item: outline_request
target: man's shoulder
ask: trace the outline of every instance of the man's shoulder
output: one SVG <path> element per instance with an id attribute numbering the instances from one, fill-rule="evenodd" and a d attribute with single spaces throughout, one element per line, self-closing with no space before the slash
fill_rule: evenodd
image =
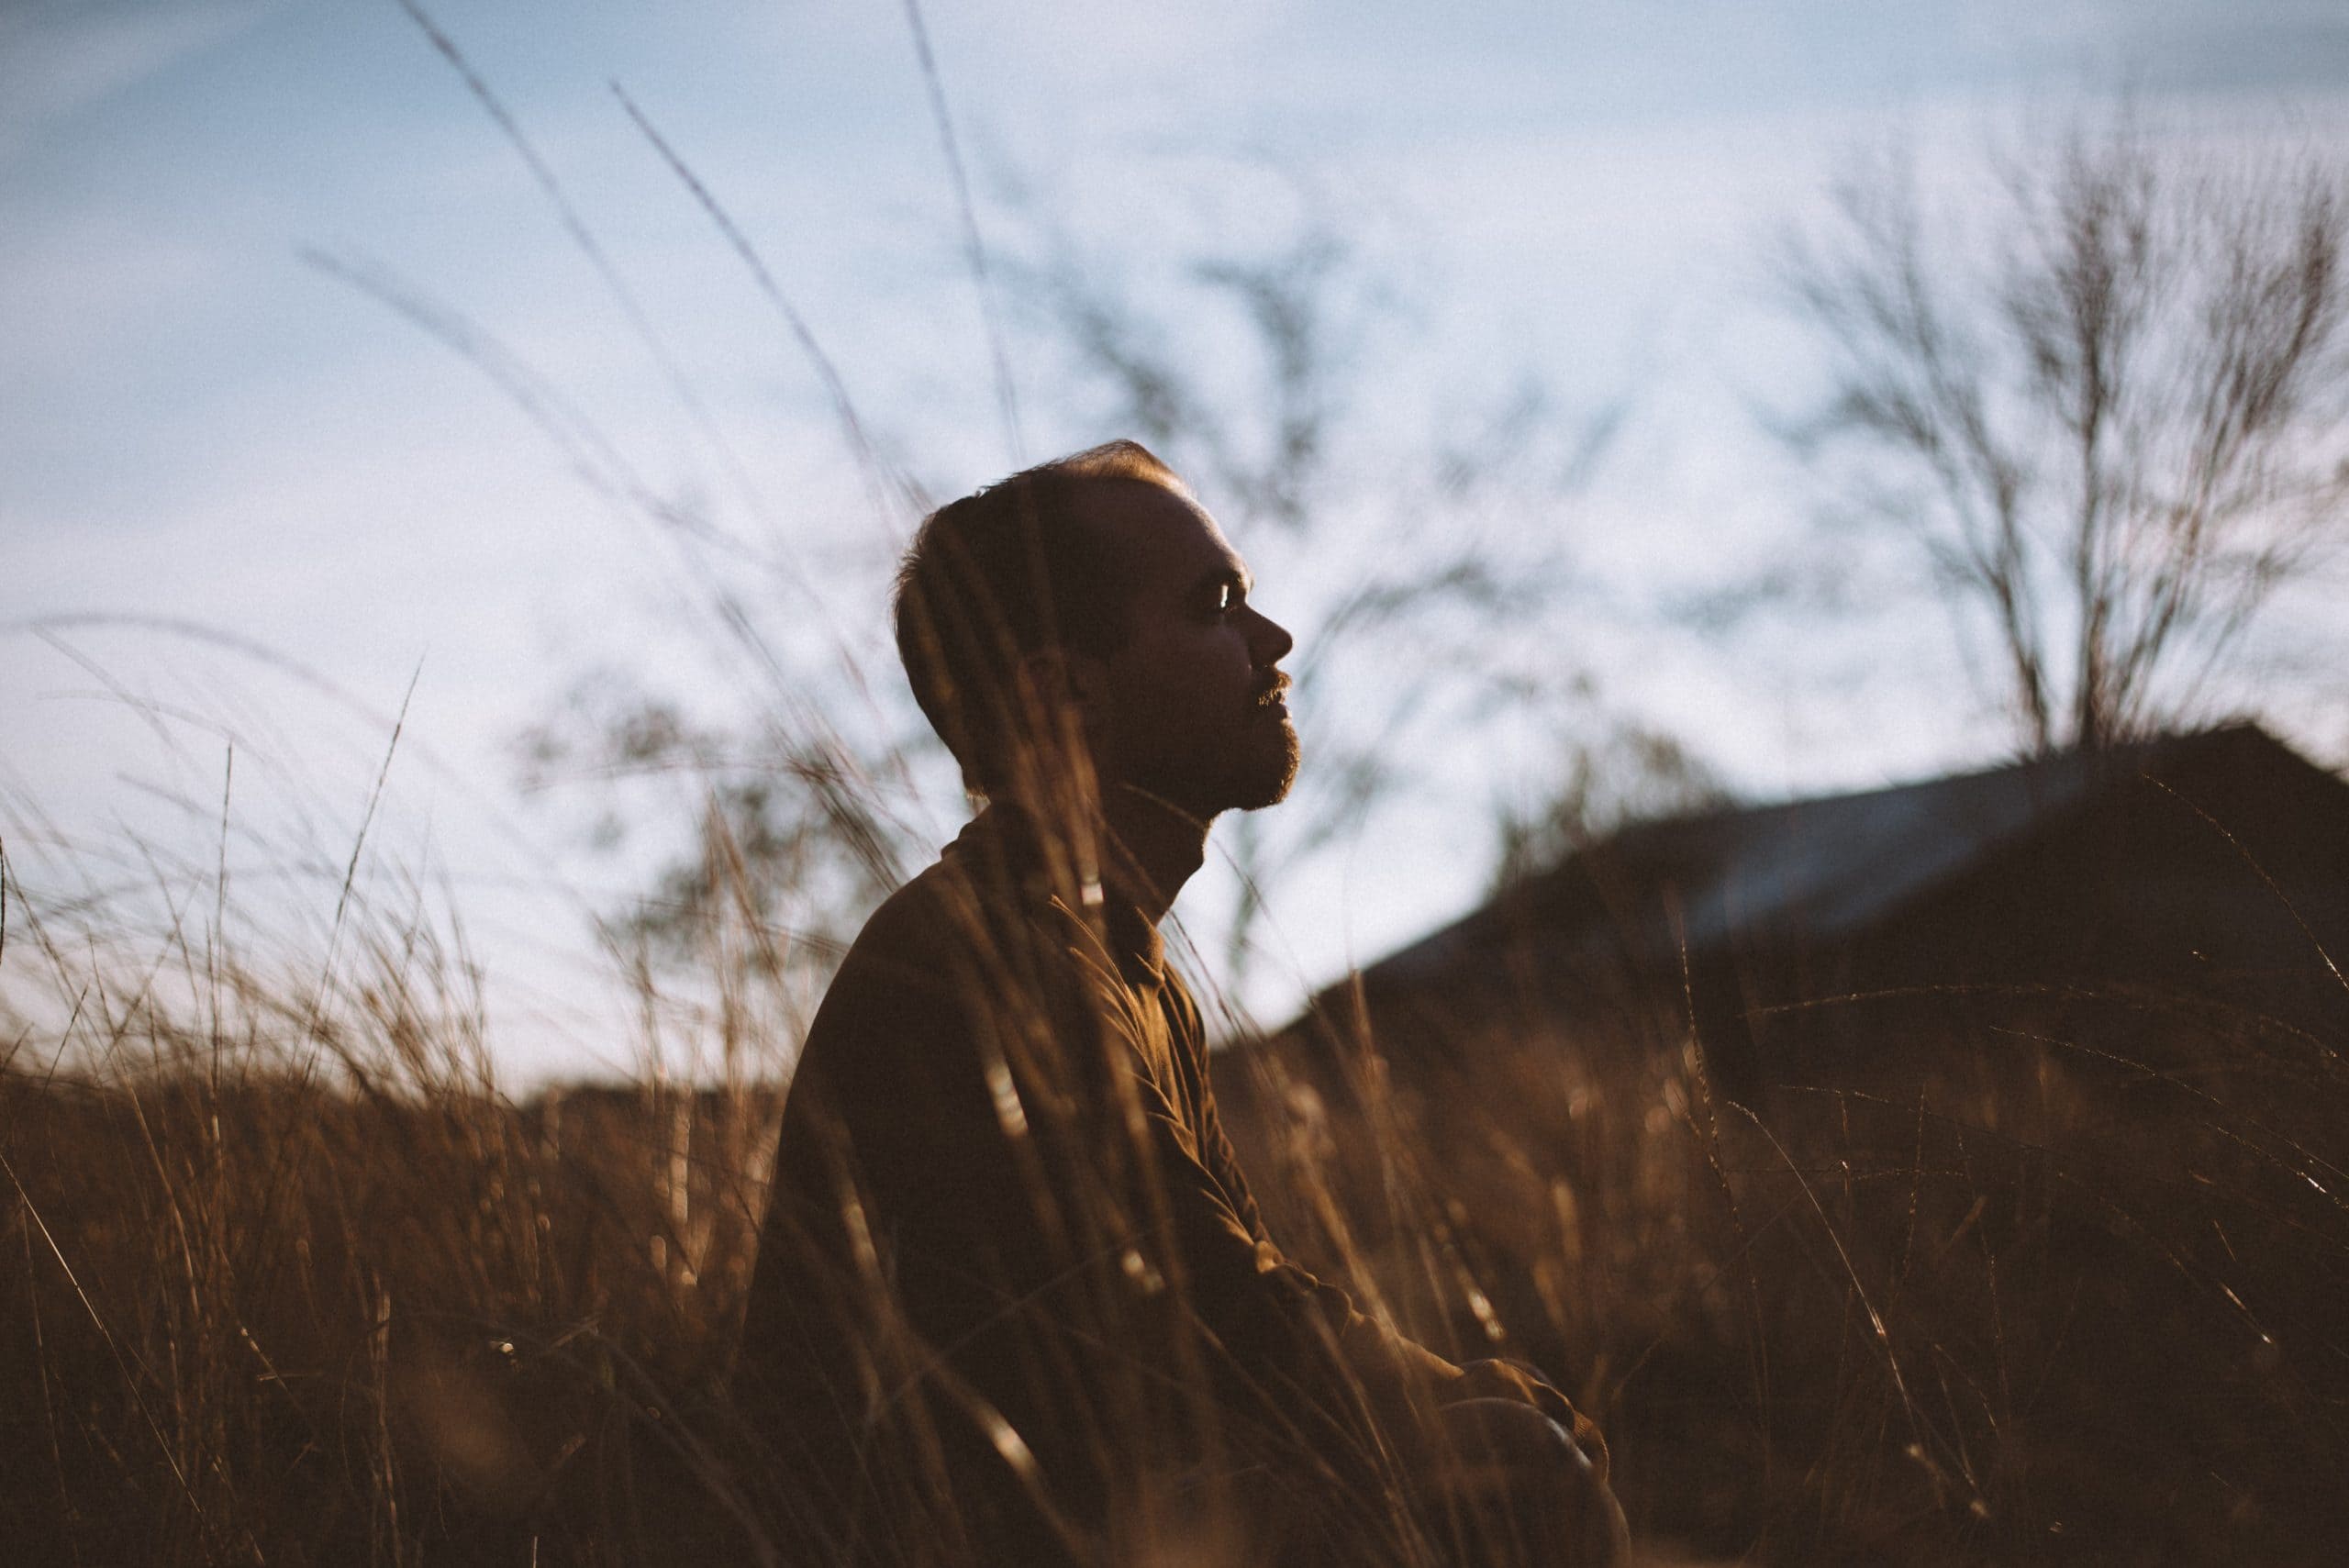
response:
<path id="1" fill-rule="evenodd" d="M 1071 938 L 1075 926 L 1041 893 L 952 851 L 894 892 L 873 912 L 844 955 L 804 1039 L 797 1072 L 806 1083 L 829 1083 L 833 1097 L 893 1106 L 909 1095 L 976 1083 L 974 1050 L 984 1040 L 1001 1040 L 1069 1017 L 1063 1006 L 1082 973 Z"/>
<path id="2" fill-rule="evenodd" d="M 901 886 L 874 911 L 850 950 L 850 960 L 899 962 L 914 956 L 934 973 L 941 961 L 975 962 L 991 970 L 1003 962 L 1024 963 L 1048 954 L 1063 954 L 1101 945 L 1097 910 L 1081 905 L 1072 889 L 1054 889 L 1032 829 L 1001 807 L 991 807 L 969 824 L 937 861 Z"/>
<path id="3" fill-rule="evenodd" d="M 841 961 L 802 1041 L 787 1119 L 820 1102 L 841 1115 L 865 1102 L 881 1107 L 951 1064 L 943 1058 L 958 1055 L 967 1005 L 969 959 L 951 911 L 958 897 L 947 884 L 948 869 L 934 864 L 893 892 L 870 916 Z"/>
<path id="4" fill-rule="evenodd" d="M 961 1004 L 996 989 L 1006 978 L 1031 973 L 1039 954 L 1052 946 L 1050 901 L 952 848 L 891 894 L 871 914 L 848 949 L 829 986 L 821 1014 L 862 1010 L 876 1001 L 927 1008 Z"/>
<path id="5" fill-rule="evenodd" d="M 974 963 L 989 965 L 1017 944 L 1024 944 L 1041 924 L 1042 900 L 1030 896 L 1027 890 L 970 864 L 967 858 L 950 851 L 889 895 L 866 920 L 843 959 L 841 975 L 859 970 L 877 970 L 919 984 L 941 983 L 955 978 Z"/>
<path id="6" fill-rule="evenodd" d="M 843 966 L 922 952 L 948 939 L 956 928 L 949 913 L 962 895 L 949 884 L 959 878 L 944 861 L 936 862 L 893 891 L 867 917 L 843 959 Z"/>

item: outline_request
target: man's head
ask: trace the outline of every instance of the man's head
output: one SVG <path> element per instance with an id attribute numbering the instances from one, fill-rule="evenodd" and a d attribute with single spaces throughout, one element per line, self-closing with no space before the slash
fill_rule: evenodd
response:
<path id="1" fill-rule="evenodd" d="M 1030 469 L 934 511 L 919 527 L 897 579 L 896 640 L 918 701 L 976 790 L 995 795 L 1011 788 L 1023 761 L 1064 753 L 1066 739 L 1081 739 L 1103 786 L 1132 785 L 1199 816 L 1272 804 L 1286 795 L 1297 764 L 1297 740 L 1281 696 L 1288 680 L 1275 668 L 1292 646 L 1288 633 L 1248 606 L 1247 569 L 1176 476 L 1139 444 L 1120 440 Z"/>

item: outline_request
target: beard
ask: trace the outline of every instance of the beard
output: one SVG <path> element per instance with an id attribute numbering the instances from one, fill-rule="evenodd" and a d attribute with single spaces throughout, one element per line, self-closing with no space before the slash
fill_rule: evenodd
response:
<path id="1" fill-rule="evenodd" d="M 1222 747 L 1191 749 L 1129 778 L 1130 784 L 1205 822 L 1229 810 L 1256 810 L 1280 803 L 1289 794 L 1300 763 L 1300 743 L 1289 716 L 1258 711 L 1244 720 L 1244 728 Z"/>
<path id="2" fill-rule="evenodd" d="M 1180 735 L 1148 729 L 1096 759 L 1106 782 L 1119 781 L 1205 822 L 1229 810 L 1257 810 L 1279 803 L 1289 795 L 1300 764 L 1300 743 L 1293 719 L 1286 710 L 1257 703 L 1237 717 Z"/>
<path id="3" fill-rule="evenodd" d="M 1256 810 L 1278 804 L 1290 794 L 1302 760 L 1298 735 L 1289 715 L 1266 713 L 1253 717 L 1253 727 L 1274 732 L 1271 741 L 1260 741 L 1253 734 L 1247 763 L 1233 781 L 1228 809 Z"/>

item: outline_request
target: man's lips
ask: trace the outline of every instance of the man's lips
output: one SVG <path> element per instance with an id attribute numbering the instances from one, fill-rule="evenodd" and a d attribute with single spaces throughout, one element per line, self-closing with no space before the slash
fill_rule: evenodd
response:
<path id="1" fill-rule="evenodd" d="M 1290 713 L 1285 697 L 1292 683 L 1286 674 L 1276 674 L 1258 694 L 1255 699 L 1255 707 L 1263 714 L 1286 717 Z"/>

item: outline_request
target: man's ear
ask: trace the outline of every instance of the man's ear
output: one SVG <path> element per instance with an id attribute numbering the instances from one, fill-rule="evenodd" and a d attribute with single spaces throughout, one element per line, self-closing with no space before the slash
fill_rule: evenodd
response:
<path id="1" fill-rule="evenodd" d="M 1099 717 L 1108 696 L 1108 673 L 1105 662 L 1096 656 L 1067 649 L 1049 648 L 1030 651 L 1021 657 L 1018 668 L 1019 686 L 1028 700 L 1046 711 L 1066 706 L 1087 726 Z"/>

